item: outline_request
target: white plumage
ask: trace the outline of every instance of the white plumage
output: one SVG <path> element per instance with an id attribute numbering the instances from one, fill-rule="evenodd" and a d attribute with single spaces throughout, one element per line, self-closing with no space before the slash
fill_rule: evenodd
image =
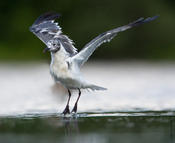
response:
<path id="1" fill-rule="evenodd" d="M 75 48 L 73 44 L 74 44 L 72 40 L 62 33 L 61 28 L 58 24 L 53 21 L 60 16 L 58 15 L 60 14 L 52 13 L 48 13 L 41 15 L 34 23 L 30 28 L 30 31 L 34 33 L 37 37 L 45 43 L 47 47 L 44 51 L 50 51 L 51 55 L 50 73 L 55 81 L 61 83 L 64 87 L 68 89 L 69 97 L 66 108 L 63 112 L 63 114 L 65 114 L 70 113 L 69 108 L 69 102 L 71 95 L 70 89 L 78 89 L 79 91 L 79 95 L 77 100 L 72 111 L 72 112 L 76 112 L 77 110 L 77 106 L 81 93 L 80 89 L 102 90 L 106 90 L 106 88 L 105 88 L 91 84 L 84 80 L 84 79 L 80 71 L 81 66 L 84 64 L 96 49 L 98 47 L 102 44 L 109 41 L 116 36 L 118 32 L 124 31 L 133 27 L 153 20 L 157 18 L 159 16 L 150 17 L 145 19 L 141 18 L 127 25 L 120 27 L 114 29 L 103 33 L 98 36 L 90 42 L 78 53 L 76 48 Z"/>

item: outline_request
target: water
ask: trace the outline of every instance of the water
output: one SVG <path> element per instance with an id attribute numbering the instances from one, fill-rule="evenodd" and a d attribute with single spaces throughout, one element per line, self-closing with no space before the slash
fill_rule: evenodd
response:
<path id="1" fill-rule="evenodd" d="M 175 142 L 175 117 L 169 116 L 107 116 L 102 116 L 86 117 L 84 114 L 83 117 L 72 117 L 66 118 L 55 115 L 50 116 L 38 117 L 37 116 L 33 117 L 4 118 L 0 118 L 0 141 L 4 143 L 29 143 L 33 142 L 42 143 L 58 142 L 69 143 L 90 143 L 88 142 L 95 143 L 141 143 L 139 142 L 145 143 L 149 142 L 150 143 L 171 143 Z"/>
<path id="2" fill-rule="evenodd" d="M 78 107 L 78 115 L 76 116 L 63 117 L 61 114 L 65 106 L 67 98 L 67 91 L 60 85 L 55 85 L 49 73 L 49 65 L 44 63 L 24 63 L 19 64 L 0 63 L 0 70 L 0 142 L 6 143 L 35 142 L 49 143 L 50 142 L 90 142 L 94 143 L 123 142 L 134 143 L 141 142 L 145 143 L 148 142 L 171 143 L 175 142 L 175 88 L 175 63 L 171 63 L 121 62 L 95 62 L 97 63 L 86 64 L 82 71 L 88 80 L 95 84 L 108 88 L 108 91 L 96 92 L 83 91 Z M 77 96 L 77 91 L 73 91 L 73 96 L 71 100 L 70 108 L 72 108 Z"/>

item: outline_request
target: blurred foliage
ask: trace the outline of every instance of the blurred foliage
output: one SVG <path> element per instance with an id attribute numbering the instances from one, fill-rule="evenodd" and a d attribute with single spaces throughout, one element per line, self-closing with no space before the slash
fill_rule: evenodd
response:
<path id="1" fill-rule="evenodd" d="M 49 11 L 54 11 L 60 13 L 62 16 L 57 20 L 62 28 L 64 33 L 68 35 L 76 43 L 75 45 L 79 50 L 88 42 L 97 36 L 101 33 L 116 27 L 124 25 L 137 19 L 140 17 L 147 17 L 156 15 L 160 15 L 160 17 L 154 21 L 121 33 L 109 43 L 102 45 L 94 54 L 91 58 L 118 59 L 146 59 L 144 60 L 152 59 L 175 60 L 175 39 L 174 41 L 175 33 L 175 0 L 143 0 L 145 1 L 135 0 L 131 1 L 127 0 L 60 0 L 52 0 L 48 1 L 44 0 L 2 0 L 0 4 L 0 16 L 1 20 L 0 25 L 1 29 L 0 40 L 0 60 L 31 60 L 48 59 L 50 58 L 49 54 L 43 54 L 42 51 L 45 46 L 42 42 L 29 31 L 29 28 L 37 17 L 42 14 Z"/>

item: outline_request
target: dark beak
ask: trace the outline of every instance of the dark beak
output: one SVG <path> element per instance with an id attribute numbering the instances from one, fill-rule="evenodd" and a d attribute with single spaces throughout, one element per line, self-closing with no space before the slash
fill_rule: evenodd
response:
<path id="1" fill-rule="evenodd" d="M 44 53 L 51 50 L 49 49 L 51 48 L 46 47 L 43 51 Z"/>

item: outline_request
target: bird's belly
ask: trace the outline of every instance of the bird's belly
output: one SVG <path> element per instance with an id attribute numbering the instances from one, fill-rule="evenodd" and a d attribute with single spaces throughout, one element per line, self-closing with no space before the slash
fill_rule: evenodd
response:
<path id="1" fill-rule="evenodd" d="M 74 89 L 81 88 L 82 84 L 81 85 L 81 80 L 79 78 L 75 78 L 75 77 L 68 75 L 70 76 L 59 76 L 59 74 L 57 74 L 57 75 L 51 72 L 52 77 L 54 78 L 55 82 L 60 83 L 65 87 L 70 89 Z"/>
<path id="2" fill-rule="evenodd" d="M 73 89 L 81 88 L 81 82 L 79 80 L 71 78 L 60 78 L 58 77 L 56 82 L 59 82 L 65 86 L 66 88 Z"/>
<path id="3" fill-rule="evenodd" d="M 66 68 L 60 68 L 56 67 L 58 68 L 51 68 L 50 72 L 55 81 L 55 82 L 59 82 L 60 83 L 67 88 L 72 89 L 74 89 L 81 88 L 82 84 L 81 86 L 81 76 L 76 76 L 76 74 L 75 74 L 70 70 Z"/>
<path id="4" fill-rule="evenodd" d="M 60 62 L 62 63 L 57 63 L 51 64 L 50 69 L 51 74 L 54 76 L 55 79 L 55 76 L 58 77 L 66 78 L 71 76 L 71 72 L 68 68 L 67 64 L 64 62 Z"/>

